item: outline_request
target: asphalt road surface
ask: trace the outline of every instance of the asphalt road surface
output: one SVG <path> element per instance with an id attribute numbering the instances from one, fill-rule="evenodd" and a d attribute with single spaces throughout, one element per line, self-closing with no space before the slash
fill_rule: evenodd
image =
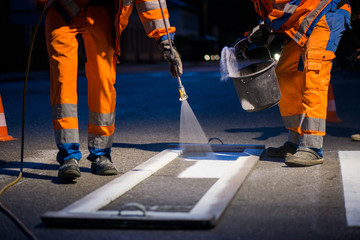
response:
<path id="1" fill-rule="evenodd" d="M 27 91 L 25 129 L 24 175 L 20 182 L 3 193 L 0 200 L 10 210 L 40 239 L 213 239 L 360 239 L 360 226 L 349 226 L 347 219 L 349 214 L 356 217 L 360 215 L 357 195 L 360 190 L 360 184 L 357 180 L 350 186 L 355 192 L 352 199 L 355 203 L 354 208 L 346 207 L 347 197 L 344 190 L 349 184 L 344 180 L 349 172 L 341 169 L 340 155 L 347 159 L 347 153 L 354 153 L 354 159 L 350 165 L 360 172 L 359 161 L 360 142 L 352 142 L 349 135 L 360 132 L 360 73 L 335 68 L 332 80 L 338 116 L 342 119 L 342 123 L 329 123 L 324 141 L 325 164 L 306 168 L 289 168 L 279 159 L 262 156 L 235 195 L 215 227 L 205 230 L 171 229 L 132 229 L 84 227 L 80 228 L 60 227 L 50 227 L 42 222 L 41 216 L 48 211 L 59 211 L 119 176 L 94 176 L 90 170 L 90 163 L 87 159 L 87 88 L 86 79 L 81 73 L 78 80 L 79 122 L 82 157 L 80 164 L 82 176 L 73 183 L 64 183 L 57 178 L 56 149 L 52 127 L 49 98 L 49 78 L 47 72 L 32 72 Z M 179 142 L 181 104 L 178 100 L 177 82 L 162 65 L 130 66 L 119 66 L 116 85 L 117 93 L 116 126 L 112 157 L 122 175 L 167 148 L 168 144 Z M 287 138 L 277 106 L 260 112 L 248 113 L 242 109 L 231 81 L 221 82 L 217 64 L 185 64 L 182 80 L 189 97 L 188 101 L 206 136 L 219 138 L 226 144 L 250 144 L 270 146 L 280 146 Z M 186 164 L 174 164 L 158 171 L 152 178 L 135 188 L 107 207 L 117 209 L 124 203 L 136 201 L 142 203 L 148 210 L 160 209 L 164 211 L 188 211 L 215 181 L 211 178 L 188 179 L 178 182 L 177 177 L 181 168 L 187 168 Z M 0 142 L 0 188 L 15 180 L 19 173 L 20 161 L 21 116 L 23 84 L 23 73 L 3 74 L 0 79 L 0 89 L 9 134 L 20 139 L 16 141 Z M 0 214 L 0 229 L 1 239 L 27 239 L 24 235 L 5 214 Z"/>

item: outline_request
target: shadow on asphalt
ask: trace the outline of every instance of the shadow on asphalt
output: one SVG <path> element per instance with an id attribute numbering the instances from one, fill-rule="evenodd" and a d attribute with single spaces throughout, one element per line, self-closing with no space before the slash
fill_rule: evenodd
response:
<path id="1" fill-rule="evenodd" d="M 261 127 L 259 128 L 243 128 L 229 129 L 225 130 L 225 132 L 234 133 L 244 132 L 253 133 L 258 133 L 256 132 L 262 133 L 262 135 L 252 139 L 259 140 L 266 140 L 270 138 L 279 136 L 284 133 L 286 133 L 286 129 L 283 127 Z"/>
<path id="2" fill-rule="evenodd" d="M 112 147 L 123 148 L 133 148 L 148 151 L 161 151 L 166 149 L 169 144 L 174 144 L 169 142 L 167 143 L 157 143 L 141 144 L 123 143 L 113 143 Z"/>
<path id="3" fill-rule="evenodd" d="M 327 135 L 338 137 L 341 137 L 350 138 L 351 135 L 356 134 L 360 132 L 360 129 L 353 128 L 349 128 L 338 126 L 340 127 L 332 126 L 328 126 L 327 129 Z"/>
<path id="4" fill-rule="evenodd" d="M 252 139 L 259 140 L 266 140 L 270 138 L 279 136 L 282 134 L 287 132 L 287 130 L 283 127 L 261 127 L 259 128 L 243 128 L 229 129 L 225 130 L 225 132 L 234 133 L 246 132 L 251 133 L 262 133 L 262 135 Z M 353 128 L 341 127 L 341 125 L 337 126 L 330 126 L 328 125 L 326 129 L 327 133 L 326 134 L 330 136 L 341 137 L 349 138 L 352 134 L 360 133 L 360 129 Z"/>
<path id="5" fill-rule="evenodd" d="M 24 178 L 28 178 L 46 180 L 50 180 L 53 182 L 51 183 L 60 184 L 70 184 L 77 183 L 73 180 L 64 180 L 59 178 L 55 176 L 48 175 L 44 175 L 28 172 L 27 173 L 27 169 L 46 170 L 52 170 L 57 172 L 59 168 L 59 164 L 51 164 L 31 162 L 24 162 L 23 165 L 23 172 L 22 177 Z M 0 160 L 0 174 L 2 175 L 13 176 L 17 176 L 19 175 L 20 167 L 20 162 L 17 162 L 13 161 L 9 162 L 2 160 Z M 88 168 L 84 167 L 80 167 L 81 172 L 90 172 L 92 171 Z"/>
<path id="6" fill-rule="evenodd" d="M 280 162 L 279 163 L 286 161 L 285 160 L 284 158 L 276 158 L 267 156 L 266 151 L 265 149 L 264 151 L 261 155 L 260 157 L 260 161 Z"/>

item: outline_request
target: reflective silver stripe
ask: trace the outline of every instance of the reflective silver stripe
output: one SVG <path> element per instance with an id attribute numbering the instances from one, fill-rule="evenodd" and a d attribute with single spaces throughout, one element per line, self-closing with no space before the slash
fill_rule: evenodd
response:
<path id="1" fill-rule="evenodd" d="M 159 20 L 154 20 L 147 22 L 143 23 L 143 25 L 145 29 L 146 33 L 150 32 L 156 29 L 163 28 L 165 28 L 164 24 L 163 19 L 157 19 Z M 169 26 L 170 26 L 170 23 L 168 19 L 166 19 L 166 25 Z"/>
<path id="2" fill-rule="evenodd" d="M 285 127 L 288 128 L 294 128 L 299 127 L 301 126 L 303 121 L 305 117 L 305 114 L 298 114 L 300 115 L 287 116 L 283 116 L 282 119 Z"/>
<path id="3" fill-rule="evenodd" d="M 60 130 L 56 130 L 55 132 L 55 136 L 56 144 L 71 143 L 79 143 L 79 133 L 78 129 L 62 129 Z"/>
<path id="4" fill-rule="evenodd" d="M 293 39 L 294 40 L 297 42 L 299 41 L 304 34 L 306 30 L 311 23 L 312 21 L 323 8 L 327 3 L 328 5 L 329 0 L 321 0 L 315 9 L 306 16 L 301 23 L 299 27 L 298 31 L 295 35 Z"/>
<path id="5" fill-rule="evenodd" d="M 89 123 L 98 126 L 112 126 L 115 122 L 115 112 L 106 114 L 102 113 L 98 113 L 90 111 L 89 112 Z"/>
<path id="6" fill-rule="evenodd" d="M 135 0 L 122 0 L 122 6 L 129 6 L 133 5 Z"/>
<path id="7" fill-rule="evenodd" d="M 54 105 L 51 109 L 52 115 L 52 119 L 59 119 L 69 117 L 77 118 L 77 104 L 56 104 L 58 105 Z"/>
<path id="8" fill-rule="evenodd" d="M 300 142 L 300 146 L 302 146 L 310 148 L 322 148 L 323 146 L 323 137 L 318 135 L 316 135 L 304 134 L 301 138 Z"/>
<path id="9" fill-rule="evenodd" d="M 60 0 L 65 7 L 69 10 L 72 16 L 77 16 L 77 15 L 80 11 L 80 9 L 78 5 L 72 0 Z"/>
<path id="10" fill-rule="evenodd" d="M 301 127 L 302 130 L 306 130 L 315 131 L 325 132 L 326 128 L 326 120 L 324 119 L 314 118 L 310 118 L 306 117 Z"/>
<path id="11" fill-rule="evenodd" d="M 286 4 L 283 10 L 286 14 L 287 13 L 293 14 L 297 8 L 298 7 L 297 5 L 287 4 Z"/>
<path id="12" fill-rule="evenodd" d="M 275 3 L 274 5 L 274 9 L 276 9 L 284 12 L 287 13 L 293 14 L 294 13 L 298 6 L 297 5 L 287 4 L 279 3 Z"/>
<path id="13" fill-rule="evenodd" d="M 160 6 L 158 0 L 154 0 L 156 1 L 150 1 L 142 2 L 136 5 L 137 10 L 139 13 L 151 10 L 160 9 Z M 161 2 L 163 9 L 166 9 L 167 7 L 166 2 L 165 0 L 161 0 Z"/>
<path id="14" fill-rule="evenodd" d="M 296 144 L 299 145 L 300 141 L 300 134 L 296 132 L 294 132 L 290 130 L 288 132 L 288 141 Z"/>
<path id="15" fill-rule="evenodd" d="M 98 148 L 102 149 L 111 147 L 113 142 L 113 138 L 114 134 L 113 134 L 109 136 L 103 136 L 91 134 L 89 134 L 88 137 L 88 145 L 89 147 Z"/>
<path id="16" fill-rule="evenodd" d="M 4 113 L 0 113 L 0 127 L 6 127 L 7 125 L 6 126 L 5 114 Z"/>

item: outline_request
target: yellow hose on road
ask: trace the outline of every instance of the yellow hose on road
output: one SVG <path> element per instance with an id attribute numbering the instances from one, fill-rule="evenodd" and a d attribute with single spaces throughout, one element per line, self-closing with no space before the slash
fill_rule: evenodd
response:
<path id="1" fill-rule="evenodd" d="M 27 62 L 25 78 L 24 83 L 23 98 L 22 121 L 22 128 L 21 151 L 21 159 L 20 172 L 18 176 L 14 181 L 2 188 L 0 192 L 0 196 L 8 189 L 12 186 L 19 182 L 22 177 L 23 173 L 23 168 L 24 146 L 24 140 L 25 118 L 25 107 L 26 93 L 27 85 L 29 74 L 31 62 L 32 53 L 35 41 L 35 38 L 40 24 L 43 17 L 46 13 L 55 0 L 50 0 L 45 6 L 38 20 L 33 33 L 29 50 Z M 0 202 L 0 210 L 12 220 L 29 239 L 37 240 L 37 238 L 15 215 Z"/>

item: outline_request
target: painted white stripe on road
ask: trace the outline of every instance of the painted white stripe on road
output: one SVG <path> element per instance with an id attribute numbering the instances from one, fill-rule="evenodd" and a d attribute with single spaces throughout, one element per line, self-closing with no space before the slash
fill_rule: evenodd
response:
<path id="1" fill-rule="evenodd" d="M 195 159 L 196 163 L 185 170 L 178 175 L 178 178 L 221 178 L 222 175 L 228 172 L 229 168 L 233 166 L 238 158 L 241 156 L 244 158 L 248 158 L 248 154 L 240 153 L 213 153 L 216 159 L 208 159 L 207 156 L 201 157 Z M 188 161 L 193 161 L 194 159 L 184 158 Z"/>
<path id="2" fill-rule="evenodd" d="M 360 151 L 339 151 L 339 158 L 341 170 L 343 185 L 345 205 L 346 210 L 347 226 L 360 226 L 360 176 L 359 171 L 360 173 Z"/>

